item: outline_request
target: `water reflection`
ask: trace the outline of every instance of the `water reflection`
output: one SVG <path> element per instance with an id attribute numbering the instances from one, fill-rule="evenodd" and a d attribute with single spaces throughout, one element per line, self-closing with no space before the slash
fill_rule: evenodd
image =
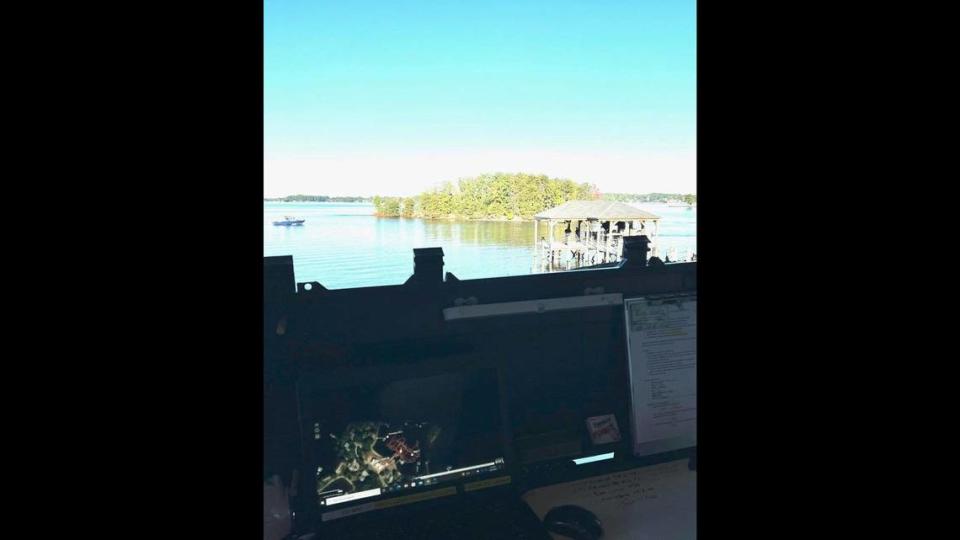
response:
<path id="1" fill-rule="evenodd" d="M 422 225 L 428 238 L 444 243 L 456 242 L 462 244 L 500 245 L 532 248 L 534 227 L 532 222 L 479 221 L 423 220 Z"/>

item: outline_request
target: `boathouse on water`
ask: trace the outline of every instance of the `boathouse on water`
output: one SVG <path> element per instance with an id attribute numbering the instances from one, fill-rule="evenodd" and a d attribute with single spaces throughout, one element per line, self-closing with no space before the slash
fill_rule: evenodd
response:
<path id="1" fill-rule="evenodd" d="M 657 254 L 656 241 L 659 231 L 659 216 L 617 201 L 590 201 L 578 200 L 569 202 L 534 215 L 535 230 L 534 272 L 569 269 L 619 261 L 622 255 L 623 237 L 645 235 L 649 238 L 653 256 Z"/>

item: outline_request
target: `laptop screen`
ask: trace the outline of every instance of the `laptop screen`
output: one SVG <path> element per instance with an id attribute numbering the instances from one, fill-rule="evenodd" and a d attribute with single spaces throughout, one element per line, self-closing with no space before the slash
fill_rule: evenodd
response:
<path id="1" fill-rule="evenodd" d="M 300 403 L 309 419 L 308 451 L 315 467 L 316 502 L 322 512 L 399 496 L 430 492 L 457 482 L 493 475 L 504 468 L 503 442 L 497 373 L 495 369 L 481 369 L 384 382 L 363 382 L 315 391 Z"/>

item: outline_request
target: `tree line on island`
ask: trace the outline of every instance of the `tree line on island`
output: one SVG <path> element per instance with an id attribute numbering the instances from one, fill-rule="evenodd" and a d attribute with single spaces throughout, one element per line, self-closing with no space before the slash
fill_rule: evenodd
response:
<path id="1" fill-rule="evenodd" d="M 391 197 L 375 196 L 373 200 L 376 216 L 387 217 L 490 219 L 530 219 L 534 214 L 571 200 L 591 200 L 599 198 L 600 194 L 596 187 L 587 183 L 578 183 L 568 179 L 555 179 L 542 175 L 519 173 L 492 173 L 459 180 L 455 182 L 448 181 L 435 188 L 412 197 Z"/>
<path id="2" fill-rule="evenodd" d="M 572 200 L 609 200 L 625 202 L 664 202 L 683 201 L 689 204 L 697 201 L 695 195 L 655 193 L 646 194 L 600 193 L 596 186 L 567 179 L 550 178 L 545 175 L 518 173 L 491 173 L 452 182 L 448 181 L 435 188 L 411 197 L 374 196 L 373 201 L 376 215 L 382 217 L 491 219 L 531 219 L 535 214 Z"/>

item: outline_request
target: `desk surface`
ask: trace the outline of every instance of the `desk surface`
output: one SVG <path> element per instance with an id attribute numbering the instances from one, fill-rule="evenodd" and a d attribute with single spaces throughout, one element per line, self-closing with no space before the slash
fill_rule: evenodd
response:
<path id="1" fill-rule="evenodd" d="M 531 490 L 523 497 L 541 520 L 552 507 L 570 504 L 580 506 L 594 513 L 599 519 L 604 530 L 603 540 L 680 540 L 696 538 L 696 471 L 689 471 L 687 459 L 668 462 Z M 566 539 L 555 535 L 556 539 Z"/>

